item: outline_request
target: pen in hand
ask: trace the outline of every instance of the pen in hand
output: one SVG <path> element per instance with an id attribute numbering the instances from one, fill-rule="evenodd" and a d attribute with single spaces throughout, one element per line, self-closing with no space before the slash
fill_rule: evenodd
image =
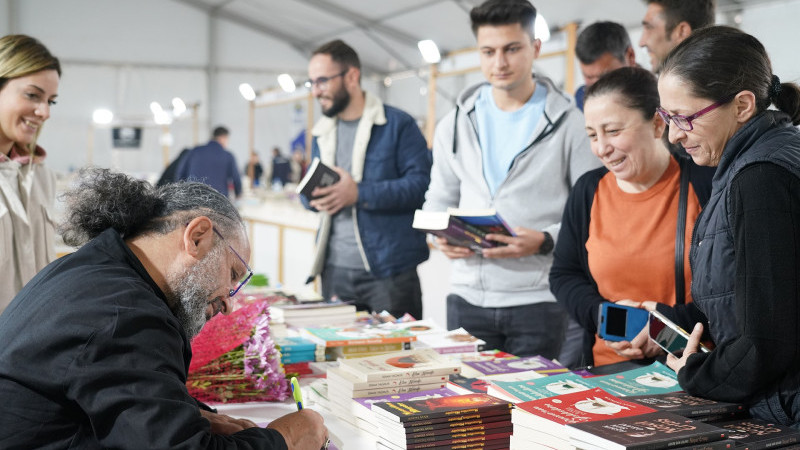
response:
<path id="1" fill-rule="evenodd" d="M 292 377 L 290 381 L 291 388 L 293 397 L 297 405 L 298 411 L 303 409 L 302 395 L 299 383 L 296 377 Z"/>

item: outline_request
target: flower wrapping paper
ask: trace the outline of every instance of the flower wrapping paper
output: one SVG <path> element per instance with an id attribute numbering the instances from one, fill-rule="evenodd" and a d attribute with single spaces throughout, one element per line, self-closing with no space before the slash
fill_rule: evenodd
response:
<path id="1" fill-rule="evenodd" d="M 192 342 L 192 358 L 186 385 L 190 394 L 198 400 L 208 403 L 224 403 L 258 401 L 282 401 L 289 397 L 289 386 L 280 363 L 280 356 L 270 335 L 268 301 L 245 304 L 228 315 L 219 314 L 208 321 L 201 331 Z"/>

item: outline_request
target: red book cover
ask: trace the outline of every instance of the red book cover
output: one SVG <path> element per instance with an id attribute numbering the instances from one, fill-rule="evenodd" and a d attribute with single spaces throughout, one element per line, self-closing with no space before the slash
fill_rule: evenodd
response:
<path id="1" fill-rule="evenodd" d="M 566 425 L 601 420 L 639 415 L 654 412 L 654 409 L 618 398 L 599 388 L 593 389 L 525 402 L 516 404 L 516 408 L 512 413 L 512 421 L 526 427 L 539 430 L 565 440 L 568 439 Z"/>

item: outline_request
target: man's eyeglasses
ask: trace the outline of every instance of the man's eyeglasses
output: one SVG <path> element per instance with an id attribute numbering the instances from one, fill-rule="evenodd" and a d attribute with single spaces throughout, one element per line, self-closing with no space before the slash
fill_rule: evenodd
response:
<path id="1" fill-rule="evenodd" d="M 313 87 L 323 91 L 327 90 L 330 81 L 347 73 L 348 70 L 341 71 L 342 72 L 329 77 L 320 77 L 314 80 L 310 79 L 305 82 L 304 86 L 309 89 Z"/>
<path id="2" fill-rule="evenodd" d="M 684 131 L 692 131 L 693 129 L 692 121 L 709 112 L 729 102 L 734 98 L 736 94 L 732 94 L 713 104 L 689 116 L 680 115 L 680 114 L 671 115 L 661 107 L 657 107 L 657 112 L 665 123 L 669 126 L 670 120 L 680 129 Z"/>
<path id="3" fill-rule="evenodd" d="M 227 244 L 229 248 L 233 253 L 242 263 L 246 267 L 247 273 L 239 283 L 236 289 L 231 289 L 229 292 L 229 297 L 232 297 L 249 282 L 253 275 L 253 271 L 246 262 L 230 244 Z M 220 232 L 214 227 L 213 230 L 216 234 L 223 242 L 227 243 L 227 242 Z"/>

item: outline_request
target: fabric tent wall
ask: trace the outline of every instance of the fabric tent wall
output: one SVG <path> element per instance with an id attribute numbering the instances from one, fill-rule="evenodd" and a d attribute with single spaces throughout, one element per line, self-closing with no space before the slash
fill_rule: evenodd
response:
<path id="1" fill-rule="evenodd" d="M 248 152 L 247 103 L 238 93 L 238 85 L 246 81 L 258 89 L 276 86 L 277 73 L 290 71 L 298 83 L 303 80 L 308 56 L 285 43 L 224 19 L 212 19 L 206 12 L 179 2 L 160 0 L 69 0 L 0 0 L 0 33 L 26 33 L 41 39 L 65 64 L 58 103 L 44 128 L 40 142 L 49 152 L 50 167 L 62 171 L 83 166 L 90 138 L 94 139 L 94 164 L 110 167 L 115 161 L 111 146 L 110 131 L 101 128 L 90 133 L 91 114 L 96 107 L 107 107 L 123 119 L 147 121 L 152 119 L 148 104 L 155 100 L 165 105 L 177 95 L 189 103 L 199 102 L 199 137 L 201 142 L 207 140 L 211 126 L 223 123 L 231 129 L 231 147 L 242 166 Z M 741 28 L 755 35 L 765 44 L 773 59 L 774 72 L 784 80 L 797 80 L 800 76 L 800 61 L 796 57 L 791 33 L 800 14 L 800 0 L 788 0 L 755 5 L 741 13 Z M 426 87 L 425 81 L 414 76 L 396 82 L 386 89 L 378 79 L 364 78 L 365 89 L 406 110 L 421 123 L 425 120 L 427 101 L 421 90 Z M 255 143 L 263 151 L 276 144 L 288 151 L 288 144 L 297 132 L 291 106 L 268 114 L 255 126 Z M 160 129 L 147 127 L 144 133 L 141 151 L 117 155 L 116 160 L 125 171 L 159 173 L 163 168 Z M 436 114 L 439 119 L 452 107 L 452 101 L 462 88 L 482 78 L 479 73 L 439 80 Z M 191 120 L 178 120 L 172 127 L 171 157 L 193 142 Z M 536 70 L 558 81 L 564 80 L 563 61 L 554 60 L 537 62 Z M 637 45 L 641 29 L 635 27 L 629 31 L 640 63 L 647 68 L 647 56 Z M 718 16 L 718 22 L 732 18 Z M 315 103 L 315 118 L 320 116 Z"/>

